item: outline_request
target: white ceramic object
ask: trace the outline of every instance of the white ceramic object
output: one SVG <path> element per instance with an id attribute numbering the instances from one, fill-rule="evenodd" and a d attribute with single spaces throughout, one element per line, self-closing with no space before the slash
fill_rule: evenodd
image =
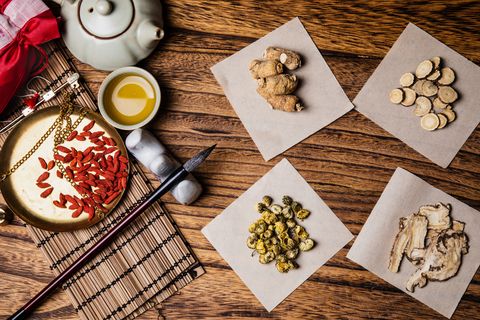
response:
<path id="1" fill-rule="evenodd" d="M 98 104 L 99 110 L 105 120 L 115 127 L 124 130 L 132 130 L 143 127 L 153 119 L 157 113 L 159 109 L 161 100 L 161 92 L 158 83 L 151 73 L 143 69 L 136 67 L 124 67 L 114 71 L 107 76 L 102 83 L 99 90 L 98 97 Z M 141 76 L 148 80 L 151 84 L 155 92 L 156 100 L 153 111 L 151 113 L 145 120 L 137 124 L 131 125 L 125 125 L 117 122 L 112 119 L 105 109 L 104 103 L 103 103 L 105 91 L 109 83 L 115 78 L 124 74 L 131 74 Z"/>
<path id="2" fill-rule="evenodd" d="M 133 130 L 127 137 L 126 142 L 126 147 L 135 157 L 139 161 L 150 170 L 162 181 L 166 178 L 176 169 L 180 166 L 180 163 L 173 158 L 162 144 L 148 131 L 141 129 Z M 170 191 L 177 201 L 185 205 L 191 204 L 198 198 L 202 191 L 202 187 L 191 173 L 187 178 L 176 185 Z"/>
<path id="3" fill-rule="evenodd" d="M 164 36 L 161 0 L 53 0 L 61 5 L 61 16 L 64 22 L 62 35 L 68 49 L 81 61 L 101 70 L 114 70 L 121 67 L 134 65 L 149 55 Z"/>

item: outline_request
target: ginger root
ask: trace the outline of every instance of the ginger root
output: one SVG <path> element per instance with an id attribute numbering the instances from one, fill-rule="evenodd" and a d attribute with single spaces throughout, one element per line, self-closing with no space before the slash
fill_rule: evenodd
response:
<path id="1" fill-rule="evenodd" d="M 268 47 L 264 53 L 264 59 L 277 59 L 283 64 L 290 70 L 294 70 L 301 67 L 301 59 L 299 55 L 295 52 L 290 50 L 276 47 Z"/>
<path id="2" fill-rule="evenodd" d="M 293 95 L 273 95 L 265 98 L 270 106 L 275 110 L 279 110 L 287 112 L 294 112 L 303 110 L 303 105 L 299 102 L 299 98 L 297 96 Z"/>
<path id="3" fill-rule="evenodd" d="M 277 95 L 287 95 L 295 91 L 298 84 L 298 80 L 295 75 L 285 74 L 281 74 L 277 75 L 264 78 L 257 79 L 258 85 L 258 91 L 262 96 Z"/>
<path id="4" fill-rule="evenodd" d="M 296 89 L 298 85 L 298 78 L 294 75 L 288 74 L 284 74 L 284 67 L 292 70 L 301 66 L 301 60 L 299 55 L 292 51 L 280 48 L 270 47 L 264 51 L 264 59 L 256 59 L 251 62 L 249 66 L 249 70 L 253 78 L 257 80 L 257 92 L 265 99 L 272 109 L 288 112 L 294 112 L 303 110 L 304 106 L 300 102 L 298 97 L 292 94 Z"/>
<path id="5" fill-rule="evenodd" d="M 249 68 L 251 74 L 254 79 L 264 78 L 275 75 L 283 73 L 283 67 L 282 63 L 278 60 L 265 60 L 255 59 L 250 63 Z"/>

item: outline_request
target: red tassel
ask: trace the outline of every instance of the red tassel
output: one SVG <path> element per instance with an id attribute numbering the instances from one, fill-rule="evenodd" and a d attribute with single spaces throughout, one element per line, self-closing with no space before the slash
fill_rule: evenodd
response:
<path id="1" fill-rule="evenodd" d="M 33 109 L 37 103 L 39 99 L 39 95 L 37 92 L 30 97 L 23 99 L 24 104 Z"/>

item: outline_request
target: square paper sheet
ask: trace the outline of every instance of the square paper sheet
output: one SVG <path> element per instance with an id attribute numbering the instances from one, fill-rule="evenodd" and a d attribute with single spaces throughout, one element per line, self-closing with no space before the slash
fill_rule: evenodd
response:
<path id="1" fill-rule="evenodd" d="M 436 164 L 444 168 L 448 166 L 480 121 L 480 91 L 478 87 L 480 80 L 480 67 L 476 65 L 414 25 L 410 23 L 403 32 L 354 100 L 357 110 Z M 453 109 L 457 115 L 457 119 L 445 128 L 431 132 L 422 129 L 420 125 L 420 118 L 413 113 L 414 106 L 408 108 L 389 102 L 389 94 L 392 89 L 400 87 L 399 80 L 402 75 L 407 72 L 414 72 L 418 64 L 425 59 L 430 59 L 435 56 L 441 57 L 443 65 L 450 67 L 456 72 L 456 79 L 452 86 L 459 94 L 459 99 L 453 103 Z"/>
<path id="2" fill-rule="evenodd" d="M 211 69 L 217 80 L 223 88 L 226 95 L 263 157 L 267 161 L 298 143 L 340 117 L 353 108 L 353 106 L 342 89 L 314 43 L 298 18 L 295 18 L 272 32 L 233 55 L 212 67 Z M 276 46 L 297 51 L 302 57 L 302 68 L 287 72 L 297 75 L 299 79 L 299 86 L 295 92 L 306 108 L 300 112 L 290 113 L 272 110 L 264 99 L 256 92 L 257 82 L 251 77 L 248 67 L 252 59 L 261 59 L 265 49 L 270 46 Z"/>
<path id="3" fill-rule="evenodd" d="M 331 210 L 295 169 L 288 160 L 284 159 L 259 180 L 201 231 L 269 312 L 272 310 L 319 268 L 325 263 L 351 240 L 353 236 Z M 251 257 L 252 250 L 246 246 L 246 241 L 249 235 L 248 226 L 260 217 L 254 208 L 264 195 L 270 195 L 276 203 L 281 203 L 282 195 L 289 195 L 311 211 L 311 215 L 301 223 L 316 243 L 315 247 L 311 251 L 301 253 L 297 260 L 299 268 L 284 274 L 278 272 L 273 262 L 262 266 L 258 261 L 258 255 Z"/>
<path id="4" fill-rule="evenodd" d="M 435 310 L 444 316 L 450 318 L 454 312 L 469 284 L 480 264 L 480 237 L 478 233 L 480 229 L 480 212 L 468 206 L 442 191 L 435 188 L 416 176 L 403 169 L 398 168 L 393 175 L 349 252 L 347 257 L 396 287 Z M 469 253 L 463 256 L 463 260 L 457 275 L 447 281 L 439 282 L 429 281 L 424 288 L 416 288 L 414 293 L 406 292 L 405 285 L 409 278 L 416 269 L 404 256 L 398 274 L 388 271 L 389 254 L 399 229 L 399 219 L 417 211 L 421 205 L 434 204 L 439 202 L 452 204 L 451 218 L 465 222 L 465 232 L 469 239 Z"/>

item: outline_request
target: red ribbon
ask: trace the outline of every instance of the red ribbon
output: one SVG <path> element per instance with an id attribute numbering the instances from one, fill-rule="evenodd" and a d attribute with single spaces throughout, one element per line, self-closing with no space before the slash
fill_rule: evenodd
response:
<path id="1" fill-rule="evenodd" d="M 48 57 L 44 49 L 40 47 L 41 44 L 60 37 L 57 22 L 51 11 L 47 10 L 28 21 L 19 31 L 14 39 L 6 46 L 0 50 L 0 113 L 4 111 L 9 102 L 20 88 L 27 82 L 29 78 L 39 74 L 47 67 Z"/>

